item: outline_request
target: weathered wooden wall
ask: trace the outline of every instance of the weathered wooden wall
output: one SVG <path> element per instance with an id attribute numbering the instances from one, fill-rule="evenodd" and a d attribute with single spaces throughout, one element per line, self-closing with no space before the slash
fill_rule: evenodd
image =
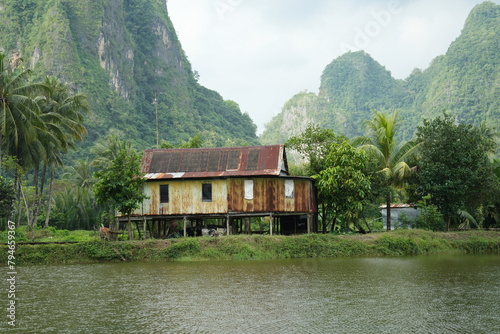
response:
<path id="1" fill-rule="evenodd" d="M 228 189 L 228 207 L 233 212 L 316 212 L 314 193 L 311 181 L 307 179 L 293 179 L 294 185 L 294 194 L 292 199 L 285 196 L 285 178 L 254 178 L 254 194 L 253 199 L 245 199 L 244 194 L 244 179 L 235 178 L 228 180 L 229 184 Z"/>
<path id="2" fill-rule="evenodd" d="M 305 213 L 311 213 L 316 212 L 315 196 L 311 179 L 289 178 L 289 182 L 293 179 L 293 198 L 288 198 L 285 194 L 285 178 L 277 177 L 258 177 L 252 178 L 203 179 L 195 180 L 162 180 L 146 182 L 145 193 L 149 198 L 144 201 L 142 208 L 135 211 L 136 215 L 186 215 L 209 214 L 244 213 L 275 212 L 292 213 L 296 212 Z M 207 202 L 202 201 L 202 183 L 212 183 L 212 202 Z M 169 184 L 169 203 L 159 203 L 159 189 L 162 184 Z M 253 195 L 251 199 L 245 199 L 245 180 L 253 180 Z"/>
<path id="3" fill-rule="evenodd" d="M 147 182 L 145 185 L 145 194 L 150 198 L 144 201 L 142 209 L 136 210 L 135 214 L 156 215 L 175 215 L 198 214 L 209 214 L 227 212 L 227 185 L 226 180 L 174 180 L 167 181 Z M 212 183 L 212 202 L 207 202 L 202 201 L 202 183 Z M 169 203 L 159 203 L 159 189 L 162 184 L 169 184 Z"/>

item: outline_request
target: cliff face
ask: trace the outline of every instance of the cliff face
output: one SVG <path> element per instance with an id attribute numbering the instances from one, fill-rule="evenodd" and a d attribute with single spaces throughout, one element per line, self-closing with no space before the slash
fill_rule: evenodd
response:
<path id="1" fill-rule="evenodd" d="M 420 107 L 425 118 L 434 117 L 444 109 L 452 111 L 460 122 L 468 123 L 477 125 L 481 122 L 500 125 L 500 77 L 500 6 L 490 2 L 484 2 L 473 9 L 469 15 L 460 36 L 452 43 L 444 56 L 436 58 L 428 69 L 419 75 L 411 78 L 424 87 L 416 95 L 414 107 Z"/>
<path id="2" fill-rule="evenodd" d="M 8 55 L 17 54 L 24 59 L 24 65 L 32 69 L 34 78 L 41 78 L 48 74 L 54 74 L 77 90 L 84 92 L 91 103 L 92 111 L 87 123 L 90 139 L 94 140 L 110 132 L 120 132 L 127 138 L 137 141 L 141 149 L 155 145 L 156 111 L 159 118 L 160 139 L 178 143 L 200 132 L 208 145 L 235 145 L 247 143 L 256 143 L 256 127 L 248 115 L 242 114 L 238 106 L 230 101 L 226 101 L 217 93 L 198 84 L 169 17 L 165 1 L 155 0 L 0 0 L 0 46 Z"/>
<path id="3" fill-rule="evenodd" d="M 340 134 L 352 137 L 364 134 L 363 121 L 372 119 L 374 111 L 391 112 L 398 110 L 401 117 L 399 132 L 400 139 L 407 140 L 412 138 L 417 127 L 423 120 L 441 115 L 443 110 L 449 112 L 460 122 L 477 126 L 484 122 L 488 127 L 500 128 L 500 47 L 500 6 L 490 2 L 484 2 L 473 9 L 465 23 L 462 33 L 450 46 L 446 54 L 435 58 L 426 70 L 415 69 L 406 80 L 397 80 L 381 65 L 369 55 L 362 51 L 347 53 L 333 60 L 323 71 L 319 95 L 310 93 L 307 104 L 302 104 L 301 115 L 302 123 L 297 116 L 293 122 L 286 121 L 290 114 L 299 115 L 295 109 L 298 94 L 285 103 L 281 113 L 268 123 L 261 139 L 264 142 L 272 141 L 283 142 L 290 137 L 298 134 L 297 130 L 304 127 L 306 122 L 313 122 L 325 128 L 329 128 Z M 275 134 L 275 129 L 280 129 L 282 134 L 278 139 Z"/>

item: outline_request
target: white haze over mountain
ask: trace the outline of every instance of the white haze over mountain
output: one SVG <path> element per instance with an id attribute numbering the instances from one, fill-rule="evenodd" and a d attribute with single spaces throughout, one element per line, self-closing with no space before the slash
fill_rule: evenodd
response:
<path id="1" fill-rule="evenodd" d="M 468 15 L 475 5 L 484 2 L 476 0 L 296 0 L 170 0 L 166 4 L 182 45 L 194 69 L 200 76 L 199 82 L 208 88 L 216 90 L 226 99 L 234 100 L 257 123 L 259 134 L 274 115 L 279 113 L 284 103 L 295 94 L 304 90 L 317 92 L 320 84 L 320 77 L 325 66 L 348 50 L 364 50 L 391 72 L 395 78 L 404 79 L 416 68 L 426 69 L 433 58 L 445 53 L 451 42 L 459 36 Z"/>

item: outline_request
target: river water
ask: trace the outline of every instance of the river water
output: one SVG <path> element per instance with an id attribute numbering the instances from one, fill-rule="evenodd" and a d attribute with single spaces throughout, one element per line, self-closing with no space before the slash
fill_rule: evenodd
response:
<path id="1" fill-rule="evenodd" d="M 17 267 L 16 298 L 16 333 L 285 333 L 475 333 L 500 333 L 500 255 L 486 256 L 440 256 L 389 258 L 308 259 L 271 261 L 169 262 L 147 262 L 54 266 Z M 5 307 L 1 329 L 8 328 Z"/>

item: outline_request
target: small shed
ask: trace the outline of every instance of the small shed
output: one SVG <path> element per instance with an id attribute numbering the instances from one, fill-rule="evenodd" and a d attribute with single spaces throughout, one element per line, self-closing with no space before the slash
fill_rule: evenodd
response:
<path id="1" fill-rule="evenodd" d="M 405 217 L 406 219 L 415 220 L 421 213 L 417 206 L 413 204 L 391 204 L 391 230 L 392 230 L 404 227 L 401 218 Z M 383 222 L 383 228 L 387 230 L 387 205 L 385 204 L 380 206 Z"/>
<path id="2" fill-rule="evenodd" d="M 250 217 L 263 217 L 270 222 L 270 234 L 292 234 L 317 232 L 317 211 L 316 192 L 313 179 L 305 177 L 294 177 L 289 175 L 284 145 L 218 148 L 172 149 L 163 149 L 145 150 L 141 165 L 141 171 L 147 179 L 143 190 L 147 198 L 134 213 L 132 219 L 137 223 L 138 229 L 157 237 L 167 237 L 178 224 L 183 224 L 185 235 L 204 235 L 209 231 L 216 231 L 220 234 L 250 233 Z M 123 222 L 127 217 L 119 217 Z"/>

